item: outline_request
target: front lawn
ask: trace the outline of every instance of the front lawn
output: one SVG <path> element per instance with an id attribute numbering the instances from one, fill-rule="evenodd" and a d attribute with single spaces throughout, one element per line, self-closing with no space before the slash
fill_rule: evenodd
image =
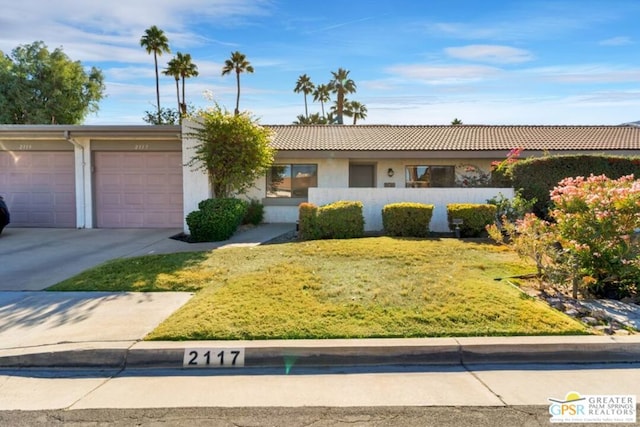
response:
<path id="1" fill-rule="evenodd" d="M 113 261 L 54 286 L 51 290 L 151 291 L 190 290 L 198 292 L 188 303 L 172 315 L 146 338 L 152 340 L 263 339 L 516 335 L 584 334 L 587 330 L 582 324 L 528 296 L 506 282 L 494 278 L 533 272 L 535 268 L 504 248 L 484 241 L 445 239 L 402 239 L 379 237 L 361 239 L 313 241 L 217 250 L 212 252 L 163 255 Z"/>

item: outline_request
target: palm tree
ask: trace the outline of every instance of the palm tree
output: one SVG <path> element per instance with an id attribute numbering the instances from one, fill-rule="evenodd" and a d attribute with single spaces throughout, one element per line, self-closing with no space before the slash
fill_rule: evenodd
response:
<path id="1" fill-rule="evenodd" d="M 163 52 L 169 53 L 170 51 L 168 39 L 162 30 L 154 25 L 146 30 L 140 41 L 140 45 L 145 48 L 148 54 L 153 53 L 154 57 L 156 84 L 156 91 L 158 115 L 158 120 L 161 121 L 161 112 L 159 88 L 159 78 L 157 57 L 162 55 Z"/>
<path id="2" fill-rule="evenodd" d="M 178 108 L 177 110 L 179 114 L 182 110 L 181 106 L 182 106 L 180 95 L 179 87 L 179 83 L 181 75 L 180 70 L 180 65 L 178 57 L 182 53 L 178 52 L 176 57 L 172 58 L 167 64 L 167 68 L 163 72 L 164 75 L 170 76 L 174 77 L 176 85 L 176 91 Z"/>
<path id="3" fill-rule="evenodd" d="M 349 101 L 345 100 L 344 111 L 344 115 L 349 117 L 353 117 L 353 125 L 356 125 L 357 120 L 360 119 L 364 120 L 366 117 L 367 109 L 365 105 L 357 101 Z"/>
<path id="4" fill-rule="evenodd" d="M 456 126 L 464 124 L 463 123 L 463 122 L 457 118 L 455 118 L 451 123 L 452 126 Z"/>
<path id="5" fill-rule="evenodd" d="M 198 68 L 192 61 L 191 55 L 188 53 L 183 55 L 180 59 L 180 74 L 182 81 L 182 113 L 183 115 L 187 113 L 187 107 L 185 95 L 185 80 L 191 77 L 195 77 L 199 75 Z M 180 53 L 178 53 L 177 57 L 180 57 Z"/>
<path id="6" fill-rule="evenodd" d="M 187 111 L 185 93 L 185 84 L 186 78 L 195 77 L 199 75 L 198 68 L 192 61 L 190 53 L 184 54 L 177 52 L 176 56 L 168 63 L 168 67 L 163 73 L 174 77 L 176 81 L 176 87 L 179 111 L 183 116 Z M 178 83 L 179 79 L 182 79 L 182 101 L 180 98 Z"/>
<path id="7" fill-rule="evenodd" d="M 324 103 L 330 101 L 330 89 L 329 85 L 325 84 L 319 84 L 315 89 L 313 93 L 314 101 L 318 102 L 319 101 L 321 105 L 322 116 L 325 116 Z"/>
<path id="8" fill-rule="evenodd" d="M 246 59 L 246 56 L 238 51 L 232 53 L 230 59 L 225 60 L 225 64 L 222 69 L 222 74 L 223 76 L 232 72 L 235 71 L 237 80 L 237 93 L 235 113 L 237 116 L 239 113 L 240 85 L 240 73 L 245 72 L 249 73 L 253 73 L 254 69 Z"/>
<path id="9" fill-rule="evenodd" d="M 332 92 L 337 94 L 336 107 L 337 120 L 338 124 L 343 124 L 343 114 L 345 99 L 345 94 L 350 93 L 355 93 L 356 89 L 356 85 L 354 81 L 348 77 L 349 71 L 342 68 L 339 68 L 337 72 L 332 72 L 333 78 L 329 83 L 330 89 Z"/>
<path id="10" fill-rule="evenodd" d="M 311 94 L 316 86 L 311 82 L 310 77 L 305 74 L 300 75 L 296 83 L 294 90 L 295 93 L 300 93 L 301 91 L 304 95 L 305 109 L 305 117 L 309 118 L 308 117 L 307 99 L 307 95 Z"/>

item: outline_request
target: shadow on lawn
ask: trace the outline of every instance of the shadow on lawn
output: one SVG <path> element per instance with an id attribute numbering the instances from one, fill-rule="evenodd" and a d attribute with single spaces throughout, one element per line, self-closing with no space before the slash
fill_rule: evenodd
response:
<path id="1" fill-rule="evenodd" d="M 207 275 L 200 270 L 188 267 L 196 266 L 206 260 L 209 256 L 209 252 L 186 252 L 167 255 L 154 255 L 132 258 L 112 260 L 83 272 L 46 289 L 46 291 L 92 291 L 115 292 L 155 292 L 178 291 L 195 291 L 201 288 L 197 283 Z"/>

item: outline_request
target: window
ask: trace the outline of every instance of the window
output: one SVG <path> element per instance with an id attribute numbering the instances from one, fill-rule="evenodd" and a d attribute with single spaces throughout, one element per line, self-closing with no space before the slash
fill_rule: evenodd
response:
<path id="1" fill-rule="evenodd" d="M 308 198 L 308 188 L 313 187 L 317 187 L 317 164 L 279 164 L 271 167 L 267 173 L 267 188 L 266 197 L 271 198 Z"/>
<path id="2" fill-rule="evenodd" d="M 407 188 L 449 187 L 455 187 L 455 166 L 441 166 L 426 165 L 422 166 L 407 166 L 405 176 Z"/>

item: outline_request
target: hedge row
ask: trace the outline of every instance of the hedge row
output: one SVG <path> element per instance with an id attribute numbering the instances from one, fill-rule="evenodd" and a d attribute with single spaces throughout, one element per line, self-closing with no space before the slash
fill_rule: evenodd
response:
<path id="1" fill-rule="evenodd" d="M 342 239 L 362 237 L 364 234 L 364 225 L 363 206 L 361 202 L 353 201 L 339 201 L 331 204 L 319 207 L 310 203 L 302 203 L 299 208 L 299 227 L 298 234 L 299 238 L 303 240 L 324 239 Z"/>
<path id="2" fill-rule="evenodd" d="M 352 238 L 364 236 L 364 218 L 362 212 L 362 202 L 340 201 L 320 207 L 310 203 L 302 203 L 299 207 L 299 220 L 298 237 L 302 240 L 308 240 L 334 238 Z M 426 237 L 430 234 L 429 226 L 433 213 L 434 205 L 406 202 L 408 203 L 394 203 L 383 206 L 382 217 L 384 231 L 387 235 L 403 237 Z M 461 237 L 476 237 L 484 234 L 486 225 L 492 224 L 495 220 L 497 209 L 495 205 L 487 204 L 447 204 L 447 211 L 449 227 L 453 232 L 458 227 Z M 458 225 L 453 225 L 453 219 L 459 219 L 463 222 Z"/>
<path id="3" fill-rule="evenodd" d="M 393 236 L 408 237 L 425 237 L 429 235 L 429 226 L 432 216 L 434 206 L 420 203 L 410 203 L 396 203 L 385 205 L 382 210 L 382 221 L 385 234 Z"/>
<path id="4" fill-rule="evenodd" d="M 623 176 L 632 174 L 640 178 L 640 157 L 629 157 L 602 155 L 558 155 L 520 160 L 512 164 L 507 170 L 506 176 L 511 180 L 511 185 L 516 189 L 522 191 L 522 196 L 529 200 L 536 198 L 534 209 L 537 214 L 545 217 L 550 204 L 550 192 L 563 178 L 581 176 L 586 177 L 592 175 L 605 175 L 611 179 L 617 179 Z"/>

